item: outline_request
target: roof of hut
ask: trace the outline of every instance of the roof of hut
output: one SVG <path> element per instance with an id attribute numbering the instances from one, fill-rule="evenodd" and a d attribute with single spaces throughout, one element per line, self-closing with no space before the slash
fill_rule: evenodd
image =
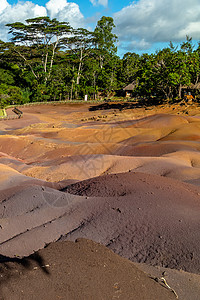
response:
<path id="1" fill-rule="evenodd" d="M 182 88 L 188 89 L 186 88 L 193 89 L 200 89 L 200 82 L 196 84 L 191 83 L 190 85 L 183 85 Z"/>
<path id="2" fill-rule="evenodd" d="M 124 88 L 122 89 L 125 91 L 132 91 L 136 88 L 136 84 L 137 85 L 135 81 L 131 83 Z"/>

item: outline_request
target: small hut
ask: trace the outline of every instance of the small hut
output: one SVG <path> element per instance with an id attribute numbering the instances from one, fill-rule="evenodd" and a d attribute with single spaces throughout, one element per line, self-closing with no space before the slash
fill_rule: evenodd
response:
<path id="1" fill-rule="evenodd" d="M 131 97 L 133 93 L 133 92 L 137 85 L 135 81 L 131 83 L 124 88 L 123 89 L 124 93 L 125 91 L 125 96 L 127 97 Z"/>

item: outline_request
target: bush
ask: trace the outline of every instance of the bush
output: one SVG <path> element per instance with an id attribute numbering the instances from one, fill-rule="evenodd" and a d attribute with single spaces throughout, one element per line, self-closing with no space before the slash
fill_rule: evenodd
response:
<path id="1" fill-rule="evenodd" d="M 23 100 L 22 93 L 20 88 L 15 86 L 11 86 L 4 84 L 0 84 L 0 99 L 1 103 L 0 105 L 2 109 L 8 105 L 19 104 L 23 104 Z"/>

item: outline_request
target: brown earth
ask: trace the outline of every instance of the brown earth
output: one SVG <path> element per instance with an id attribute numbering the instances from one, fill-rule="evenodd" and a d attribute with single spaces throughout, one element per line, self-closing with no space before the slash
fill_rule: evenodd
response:
<path id="1" fill-rule="evenodd" d="M 153 300 L 157 299 L 162 300 L 171 300 L 176 299 L 175 294 L 163 284 L 158 283 L 137 268 L 134 264 L 127 260 L 116 255 L 101 245 L 90 241 L 80 239 L 76 243 L 70 242 L 54 243 L 30 256 L 21 260 L 17 259 L 9 262 L 4 258 L 5 262 L 1 264 L 1 269 L 0 288 L 1 294 L 0 299 L 11 300 L 41 299 L 45 300 L 54 299 L 63 299 L 67 300 L 76 299 L 93 299 L 97 300 L 104 299 L 118 299 Z"/>
<path id="2" fill-rule="evenodd" d="M 126 109 L 120 110 L 107 104 L 105 111 L 93 105 L 74 105 L 43 105 L 23 108 L 23 119 L 17 120 L 0 121 L 0 253 L 7 257 L 27 256 L 53 242 L 65 240 L 75 240 L 81 237 L 93 240 L 107 246 L 119 255 L 138 263 L 140 268 L 156 277 L 156 267 L 169 269 L 170 277 L 166 278 L 184 300 L 197 300 L 199 293 L 200 255 L 199 251 L 200 231 L 200 113 L 198 105 L 194 104 L 172 105 L 144 108 Z M 5 269 L 5 264 L 1 265 L 8 282 L 2 281 L 2 286 L 7 292 L 7 299 L 14 299 L 14 291 L 20 291 L 22 286 L 27 295 L 31 296 L 31 281 L 36 287 L 41 278 L 40 292 L 52 280 L 39 270 L 34 273 L 15 262 L 15 268 L 23 274 L 17 278 L 12 274 L 9 278 L 9 268 Z M 77 276 L 72 277 L 68 290 L 70 299 L 112 299 L 107 283 L 111 277 L 103 277 L 99 266 L 95 270 L 105 287 L 107 298 L 94 298 L 94 292 L 90 280 L 94 270 L 90 270 L 89 258 L 84 261 L 81 255 L 80 261 L 88 267 L 88 275 L 79 290 L 75 293 Z M 42 255 L 49 255 L 60 264 L 57 253 L 66 251 L 70 252 L 76 244 L 65 242 L 60 246 L 56 243 L 42 250 Z M 62 273 L 66 274 L 64 264 L 62 270 L 55 279 L 56 283 L 50 291 L 54 296 L 60 289 L 60 298 L 66 290 L 60 287 L 66 284 L 65 278 L 61 279 Z M 125 284 L 120 299 L 138 299 L 129 297 L 125 298 L 123 292 L 127 290 L 127 294 L 134 292 Z M 87 247 L 97 247 L 91 242 L 81 242 L 85 252 L 89 251 Z M 87 298 L 76 296 L 82 294 L 86 284 Z M 119 272 L 127 272 L 126 268 L 120 264 Z M 144 299 L 163 299 L 161 298 L 149 298 L 145 289 Z M 77 267 L 75 255 L 70 262 Z M 107 250 L 102 247 L 102 261 Z M 111 267 L 109 274 L 116 273 Z M 149 278 L 143 279 L 147 285 Z M 30 284 L 25 286 L 25 278 Z M 15 289 L 9 288 L 14 283 Z M 10 109 L 7 114 L 13 114 Z M 117 260 L 122 259 L 114 255 Z"/>

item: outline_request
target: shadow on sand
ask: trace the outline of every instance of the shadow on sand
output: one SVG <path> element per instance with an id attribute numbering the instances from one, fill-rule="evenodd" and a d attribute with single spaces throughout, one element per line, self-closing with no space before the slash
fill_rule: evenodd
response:
<path id="1" fill-rule="evenodd" d="M 34 253 L 28 257 L 20 258 L 14 257 L 16 258 L 11 258 L 6 256 L 0 255 L 0 285 L 1 285 L 6 281 L 23 273 L 24 270 L 32 270 L 35 268 L 40 268 L 46 275 L 50 275 L 50 273 L 45 264 L 45 262 L 41 256 L 37 253 Z"/>
<path id="2" fill-rule="evenodd" d="M 124 109 L 132 109 L 141 107 L 145 106 L 140 103 L 136 102 L 119 102 L 115 103 L 111 102 L 112 103 L 106 102 L 104 103 L 93 106 L 90 106 L 89 109 L 89 111 L 105 110 L 114 109 L 119 109 L 120 111 Z"/>

